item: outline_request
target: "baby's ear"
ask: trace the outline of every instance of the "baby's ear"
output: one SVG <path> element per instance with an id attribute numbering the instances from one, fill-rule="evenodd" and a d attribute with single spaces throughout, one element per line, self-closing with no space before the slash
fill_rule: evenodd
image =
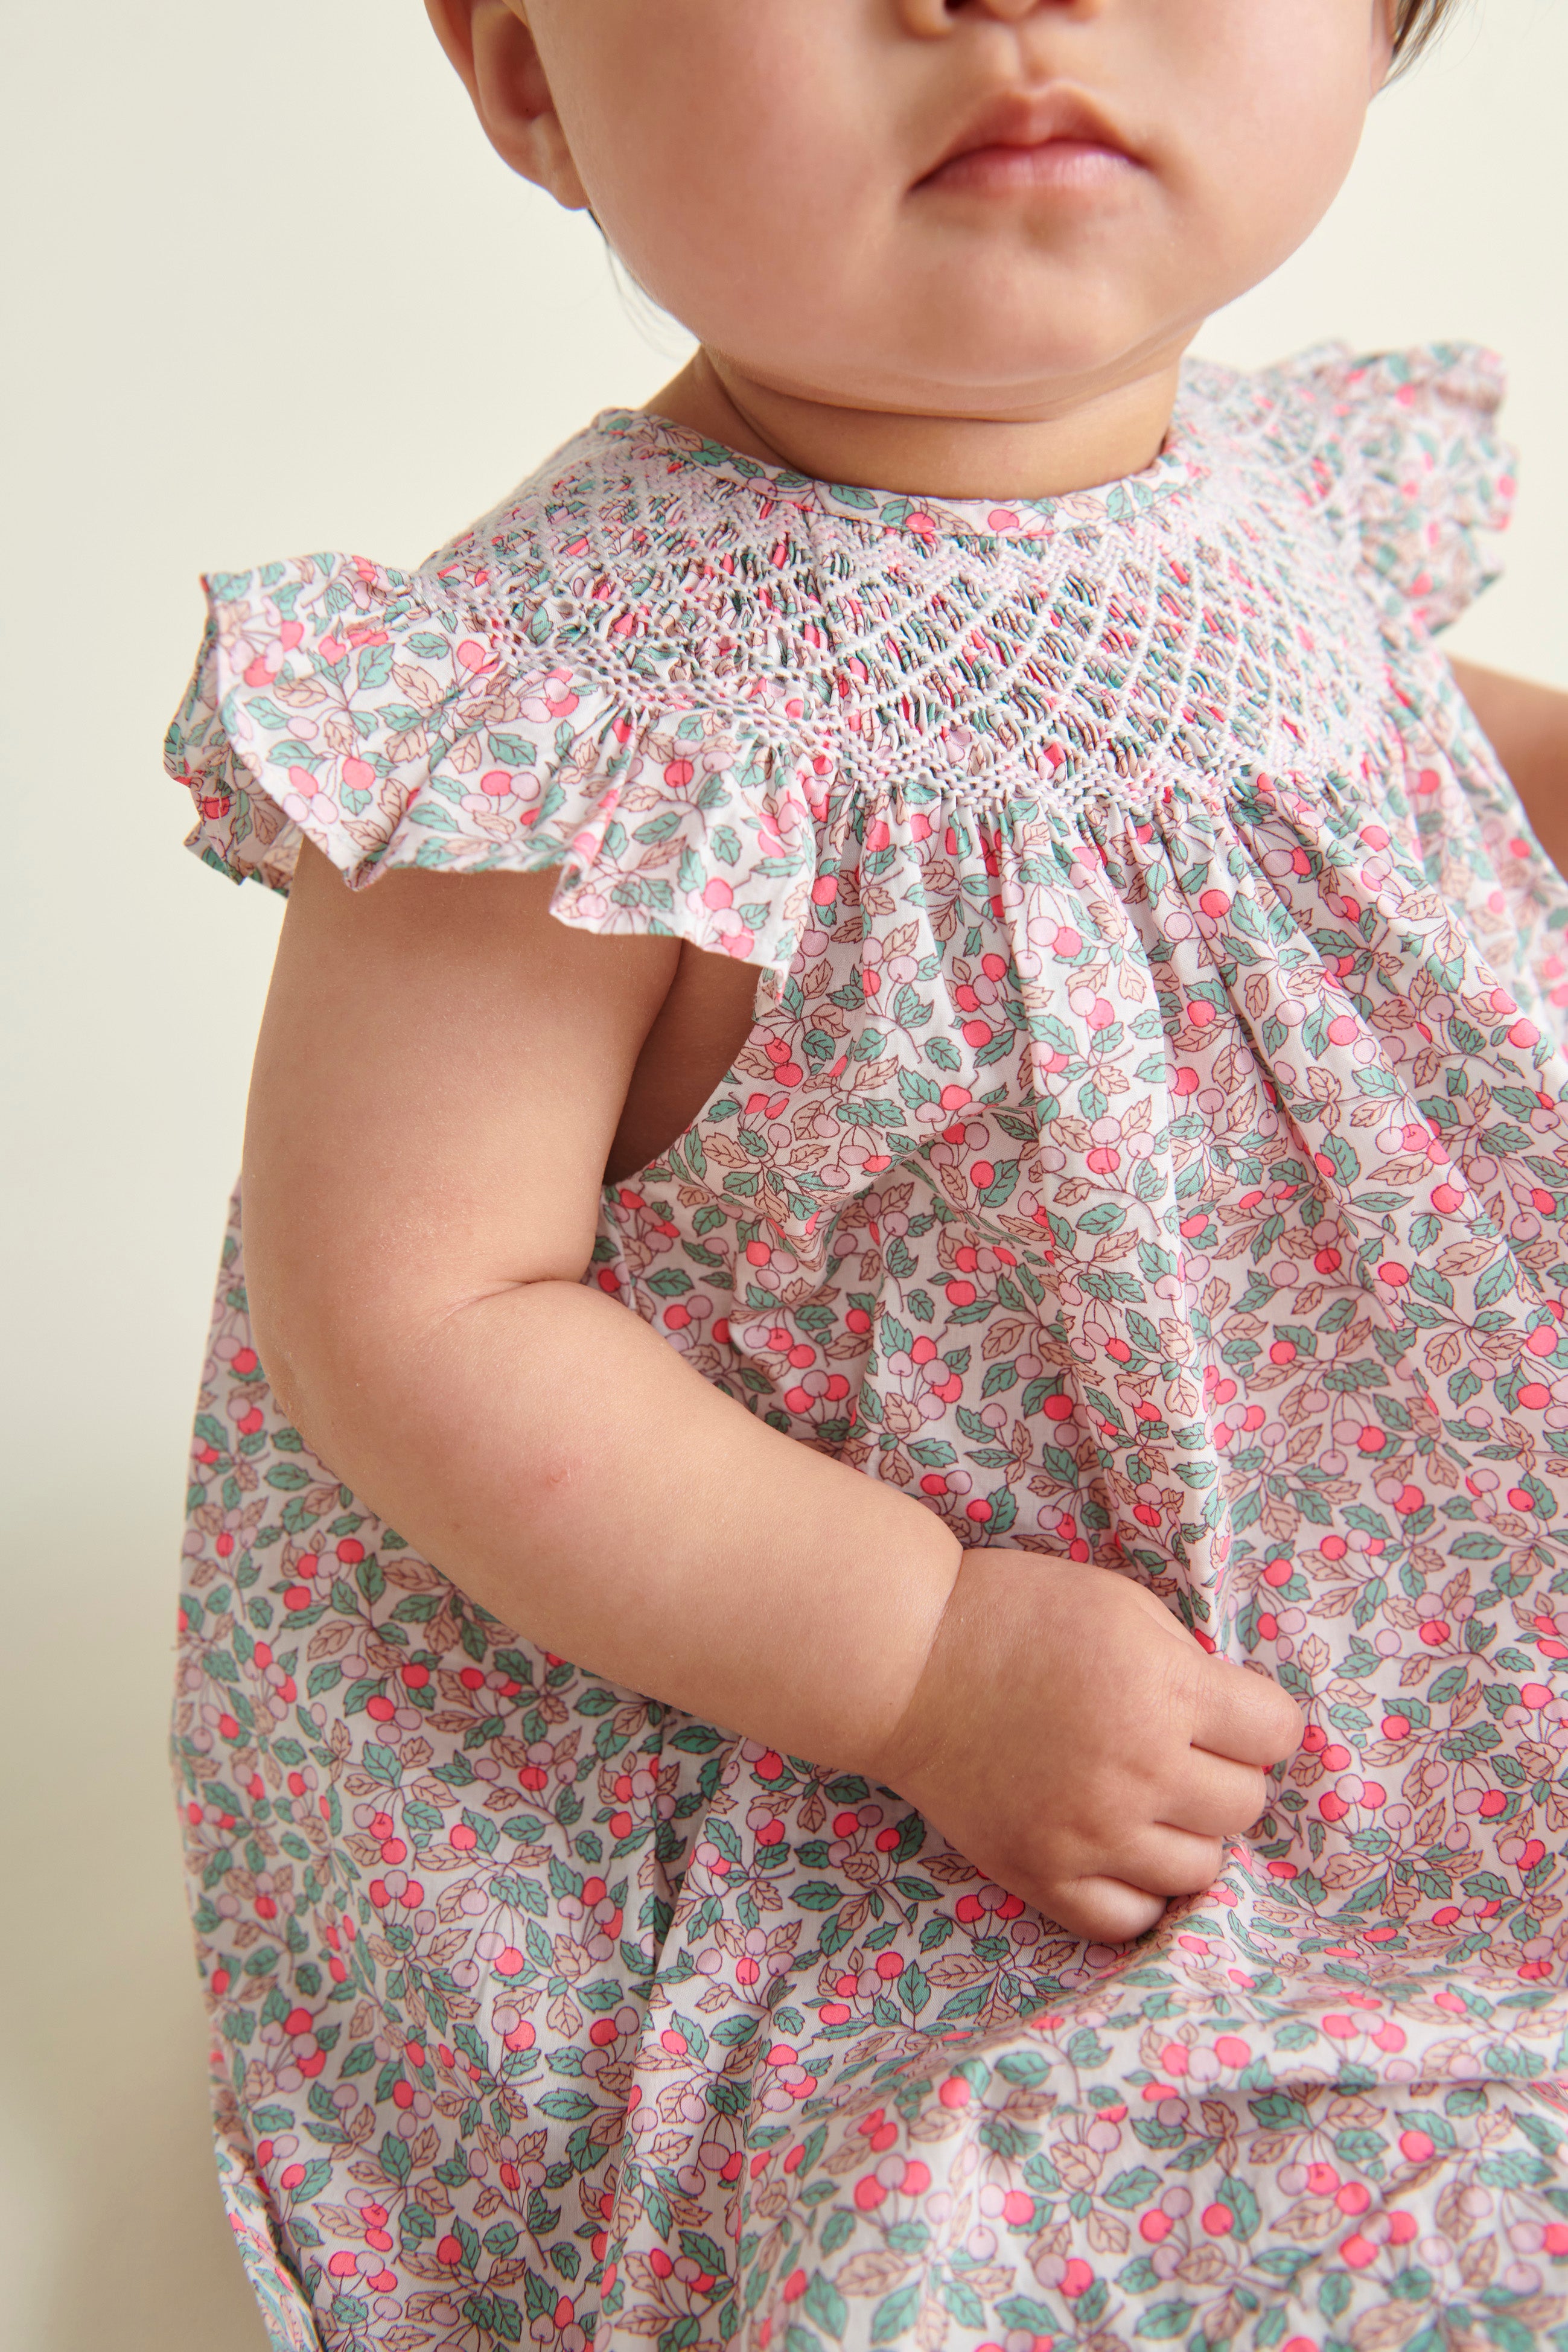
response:
<path id="1" fill-rule="evenodd" d="M 566 209 L 587 210 L 590 205 L 559 118 L 523 0 L 426 0 L 426 11 L 445 51 L 466 86 L 485 133 L 504 162 L 518 173 L 545 189 Z"/>

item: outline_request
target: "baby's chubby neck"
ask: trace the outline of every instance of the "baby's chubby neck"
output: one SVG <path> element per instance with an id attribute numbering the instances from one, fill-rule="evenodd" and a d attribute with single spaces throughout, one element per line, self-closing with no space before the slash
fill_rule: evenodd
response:
<path id="1" fill-rule="evenodd" d="M 1141 473 L 1158 457 L 1168 435 L 1179 383 L 1180 353 L 1165 352 L 1115 381 L 1065 387 L 1020 406 L 1016 413 L 963 414 L 959 406 L 883 408 L 761 382 L 718 353 L 700 345 L 687 366 L 646 404 L 648 411 L 767 464 L 786 466 L 815 478 L 918 496 L 954 499 L 1042 499 L 1095 488 Z"/>

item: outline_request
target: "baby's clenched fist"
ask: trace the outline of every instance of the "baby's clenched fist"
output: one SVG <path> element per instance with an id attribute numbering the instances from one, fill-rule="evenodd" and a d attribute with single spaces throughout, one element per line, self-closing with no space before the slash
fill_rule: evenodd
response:
<path id="1" fill-rule="evenodd" d="M 1219 1874 L 1223 1842 L 1249 1829 L 1267 1801 L 1266 1770 L 1294 1752 L 1303 1727 L 1296 1704 L 1271 1680 L 1207 1654 L 1152 1594 L 1118 1572 L 997 1547 L 966 1553 L 919 1684 L 874 1769 L 984 1873 L 1074 1933 L 1100 1942 L 1125 1942 L 1154 1925 L 1171 1897 L 1203 1892 Z"/>

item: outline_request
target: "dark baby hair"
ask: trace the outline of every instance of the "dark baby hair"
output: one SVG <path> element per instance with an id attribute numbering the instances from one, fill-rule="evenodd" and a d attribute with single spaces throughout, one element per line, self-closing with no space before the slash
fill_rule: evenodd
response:
<path id="1" fill-rule="evenodd" d="M 1397 66 L 1404 67 L 1413 62 L 1433 41 L 1447 21 L 1457 11 L 1458 0 L 1397 0 L 1394 58 Z"/>

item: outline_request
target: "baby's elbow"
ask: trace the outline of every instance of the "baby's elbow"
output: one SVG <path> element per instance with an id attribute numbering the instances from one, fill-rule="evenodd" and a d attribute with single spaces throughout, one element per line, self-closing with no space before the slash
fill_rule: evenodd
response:
<path id="1" fill-rule="evenodd" d="M 312 1453 L 324 1463 L 328 1460 L 333 1415 L 330 1406 L 333 1388 L 321 1334 L 311 1329 L 309 1319 L 290 1314 L 287 1304 L 253 1281 L 247 1286 L 252 1341 L 278 1414 L 297 1432 Z"/>
<path id="2" fill-rule="evenodd" d="M 253 1340 L 277 1405 L 322 1465 L 351 1481 L 371 1463 L 384 1460 L 389 1445 L 419 1451 L 443 1431 L 455 1442 L 459 1433 L 451 1428 L 455 1399 L 463 1392 L 474 1349 L 472 1311 L 493 1299 L 531 1291 L 532 1286 L 502 1286 L 472 1298 L 460 1284 L 426 1277 L 403 1283 L 395 1265 L 324 1265 L 303 1273 L 297 1265 L 264 1265 L 247 1282 Z"/>
<path id="3" fill-rule="evenodd" d="M 374 1400 L 396 1360 L 392 1326 L 397 1311 L 395 1283 L 366 1283 L 362 1270 L 324 1250 L 305 1248 L 298 1229 L 258 1216 L 247 1222 L 245 1282 L 253 1343 L 278 1408 L 323 1465 L 336 1470 L 353 1454 L 356 1417 Z"/>

